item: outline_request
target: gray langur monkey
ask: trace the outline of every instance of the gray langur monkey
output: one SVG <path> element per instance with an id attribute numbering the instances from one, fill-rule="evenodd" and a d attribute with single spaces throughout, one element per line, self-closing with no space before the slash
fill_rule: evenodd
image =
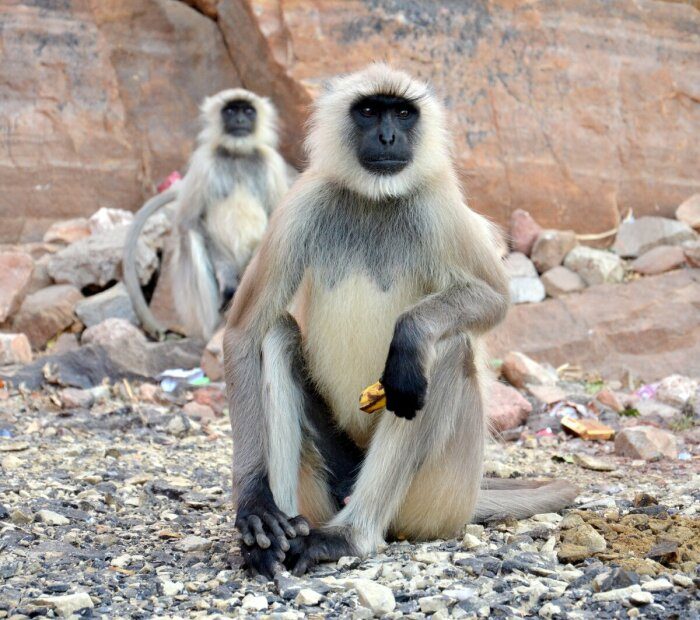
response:
<path id="1" fill-rule="evenodd" d="M 148 217 L 168 202 L 176 200 L 173 258 L 171 264 L 174 306 L 187 334 L 209 339 L 221 320 L 221 314 L 233 297 L 241 276 L 263 236 L 269 217 L 289 185 L 288 167 L 277 151 L 277 112 L 270 101 L 244 89 L 228 89 L 205 99 L 201 107 L 203 126 L 186 174 L 179 185 L 149 200 L 137 214 L 130 230 L 124 253 L 124 279 L 136 311 L 145 329 L 154 337 L 161 337 L 166 330 L 152 314 L 145 301 L 136 275 L 135 250 L 139 235 Z"/>
<path id="2" fill-rule="evenodd" d="M 488 370 L 480 337 L 503 319 L 508 309 L 508 286 L 493 227 L 465 204 L 452 160 L 444 110 L 427 85 L 379 63 L 357 73 L 335 79 L 317 100 L 306 144 L 311 161 L 274 216 L 234 298 L 224 339 L 225 361 L 234 444 L 233 469 L 237 508 L 236 525 L 241 533 L 244 561 L 255 571 L 271 577 L 283 565 L 301 575 L 317 562 L 373 553 L 389 534 L 418 539 L 452 537 L 471 519 L 482 520 L 502 511 L 519 518 L 562 508 L 574 499 L 577 489 L 562 480 L 549 482 L 482 480 L 487 423 L 482 400 L 487 397 Z M 386 412 L 369 415 L 358 409 L 360 391 L 380 378 L 386 392 Z"/>

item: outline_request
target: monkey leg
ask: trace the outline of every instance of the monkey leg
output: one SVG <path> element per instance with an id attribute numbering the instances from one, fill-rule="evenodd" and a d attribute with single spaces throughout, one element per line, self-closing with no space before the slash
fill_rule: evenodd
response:
<path id="1" fill-rule="evenodd" d="M 346 435 L 332 424 L 327 406 L 308 379 L 304 361 L 299 328 L 291 316 L 286 315 L 268 333 L 263 342 L 262 354 L 263 406 L 266 422 L 265 437 L 262 448 L 265 452 L 266 471 L 249 478 L 239 492 L 236 524 L 243 537 L 242 553 L 247 564 L 255 571 L 271 576 L 289 548 L 290 542 L 299 535 L 307 535 L 309 531 L 306 520 L 301 515 L 291 519 L 286 515 L 298 515 L 300 497 L 304 515 L 319 523 L 325 522 L 337 511 L 352 487 L 363 454 Z"/>
<path id="2" fill-rule="evenodd" d="M 305 547 L 293 569 L 299 575 L 319 561 L 331 561 L 348 554 L 363 555 L 374 551 L 389 530 L 417 538 L 453 535 L 469 518 L 474 508 L 481 478 L 484 446 L 485 426 L 479 386 L 473 352 L 466 336 L 456 336 L 438 343 L 429 383 L 426 404 L 413 420 L 402 419 L 389 412 L 384 412 L 369 447 L 349 502 L 326 527 L 312 531 L 301 543 Z"/>

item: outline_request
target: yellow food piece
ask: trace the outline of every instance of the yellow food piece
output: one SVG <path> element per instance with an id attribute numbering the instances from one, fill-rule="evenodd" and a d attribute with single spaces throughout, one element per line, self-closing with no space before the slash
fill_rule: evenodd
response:
<path id="1" fill-rule="evenodd" d="M 361 410 L 367 413 L 373 413 L 381 410 L 386 407 L 386 398 L 384 388 L 380 382 L 377 382 L 364 389 L 360 395 L 359 404 Z"/>

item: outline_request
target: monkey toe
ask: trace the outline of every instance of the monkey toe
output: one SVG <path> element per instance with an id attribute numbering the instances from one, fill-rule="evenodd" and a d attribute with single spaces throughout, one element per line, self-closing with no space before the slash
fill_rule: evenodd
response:
<path id="1" fill-rule="evenodd" d="M 289 520 L 289 524 L 294 530 L 296 535 L 301 536 L 308 536 L 310 532 L 310 527 L 308 522 L 303 516 L 299 515 Z"/>
<path id="2" fill-rule="evenodd" d="M 283 569 L 282 563 L 285 558 L 285 554 L 277 545 L 273 545 L 267 549 L 263 549 L 257 546 L 248 546 L 244 544 L 241 547 L 241 554 L 244 561 L 243 566 L 253 574 L 257 574 L 262 575 L 271 580 L 273 579 L 276 573 Z"/>

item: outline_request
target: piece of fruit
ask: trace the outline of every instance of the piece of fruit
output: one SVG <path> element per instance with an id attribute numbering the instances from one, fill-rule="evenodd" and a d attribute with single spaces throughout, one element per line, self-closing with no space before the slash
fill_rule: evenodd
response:
<path id="1" fill-rule="evenodd" d="M 376 382 L 363 390 L 360 396 L 359 405 L 361 410 L 367 413 L 373 413 L 381 410 L 386 407 L 386 397 L 384 388 L 380 382 Z"/>

